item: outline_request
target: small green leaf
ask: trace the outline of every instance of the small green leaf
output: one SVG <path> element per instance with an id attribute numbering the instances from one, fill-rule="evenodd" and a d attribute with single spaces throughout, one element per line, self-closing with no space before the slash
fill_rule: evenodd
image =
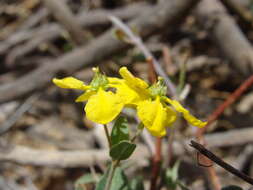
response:
<path id="1" fill-rule="evenodd" d="M 181 162 L 177 161 L 172 168 L 167 169 L 165 179 L 166 183 L 169 188 L 174 190 L 174 188 L 175 190 L 178 184 L 177 182 L 178 180 L 177 181 L 178 178 L 178 171 L 180 163 Z"/>
<path id="2" fill-rule="evenodd" d="M 182 190 L 191 190 L 187 187 L 182 183 L 178 180 L 177 179 L 177 183 L 181 189 Z"/>
<path id="3" fill-rule="evenodd" d="M 135 150 L 136 146 L 136 144 L 134 144 L 128 141 L 121 141 L 121 142 L 112 146 L 110 150 L 110 156 L 115 160 L 124 160 L 130 157 L 134 150 Z"/>
<path id="4" fill-rule="evenodd" d="M 243 190 L 241 187 L 233 185 L 229 185 L 229 186 L 224 187 L 220 190 Z"/>
<path id="5" fill-rule="evenodd" d="M 143 180 L 142 177 L 138 176 L 137 177 L 132 180 L 131 180 L 130 184 L 131 190 L 144 190 Z"/>
<path id="6" fill-rule="evenodd" d="M 115 171 L 115 172 L 114 176 L 112 180 L 111 189 L 109 190 L 126 190 L 130 189 L 128 187 L 128 181 L 126 176 L 123 171 L 120 167 L 117 167 Z"/>
<path id="7" fill-rule="evenodd" d="M 111 134 L 111 138 L 112 144 L 113 145 L 117 144 L 124 140 L 129 140 L 129 132 L 127 119 L 121 116 L 119 117 L 118 117 L 114 124 Z"/>
<path id="8" fill-rule="evenodd" d="M 115 172 L 112 181 L 110 190 L 129 190 L 127 178 L 124 173 L 122 169 L 119 167 L 118 166 L 115 170 Z M 104 190 L 106 184 L 109 171 L 109 169 L 107 171 L 101 178 L 97 185 L 95 190 Z M 108 167 L 110 168 L 111 166 Z"/>
<path id="9" fill-rule="evenodd" d="M 75 190 L 84 190 L 84 188 L 85 190 L 84 185 L 90 183 L 95 183 L 96 181 L 92 175 L 90 174 L 86 174 L 82 176 L 77 179 L 74 186 L 75 186 Z"/>
<path id="10" fill-rule="evenodd" d="M 109 173 L 108 169 L 100 179 L 96 186 L 95 190 L 104 190 L 106 183 L 108 175 L 108 171 Z"/>

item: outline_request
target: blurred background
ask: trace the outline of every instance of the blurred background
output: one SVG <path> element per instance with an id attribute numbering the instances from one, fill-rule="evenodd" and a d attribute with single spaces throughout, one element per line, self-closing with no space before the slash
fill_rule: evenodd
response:
<path id="1" fill-rule="evenodd" d="M 152 81 L 155 66 L 148 59 L 134 40 L 128 37 L 111 22 L 108 16 L 113 15 L 127 24 L 134 34 L 142 39 L 145 47 L 154 57 L 162 70 L 178 89 L 174 95 L 169 91 L 168 95 L 181 101 L 194 115 L 203 120 L 211 121 L 204 132 L 188 125 L 183 119 L 178 120 L 173 130 L 173 138 L 170 134 L 162 140 L 162 161 L 165 169 L 173 165 L 175 161 L 180 160 L 179 178 L 190 189 L 198 190 L 235 184 L 249 190 L 250 185 L 214 164 L 211 168 L 216 172 L 217 183 L 213 182 L 207 167 L 201 167 L 195 151 L 189 145 L 189 140 L 198 137 L 205 139 L 206 146 L 222 158 L 246 174 L 252 176 L 253 134 L 253 98 L 252 87 L 253 53 L 252 48 L 253 32 L 253 1 L 248 0 L 105 0 L 0 0 L 0 154 L 0 190 L 73 190 L 77 179 L 87 173 L 92 179 L 80 189 L 94 190 L 94 183 L 104 171 L 109 160 L 107 144 L 102 127 L 86 119 L 83 109 L 84 104 L 73 102 L 80 92 L 76 91 L 60 89 L 52 84 L 51 78 L 73 76 L 89 84 L 93 76 L 92 67 L 98 66 L 105 75 L 118 77 L 118 69 L 124 65 L 133 73 L 147 81 Z M 152 171 L 152 158 L 155 151 L 155 139 L 145 131 L 138 140 L 139 145 L 129 162 L 124 163 L 127 176 L 131 179 L 142 176 L 145 188 L 149 190 Z M 124 110 L 123 114 L 127 117 L 134 131 L 136 123 L 132 110 Z M 157 75 L 161 75 L 158 70 Z"/>

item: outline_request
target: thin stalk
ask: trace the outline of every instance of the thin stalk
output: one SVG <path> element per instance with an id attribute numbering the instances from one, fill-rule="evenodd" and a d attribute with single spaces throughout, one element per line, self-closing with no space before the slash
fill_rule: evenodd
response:
<path id="1" fill-rule="evenodd" d="M 135 135 L 132 137 L 131 142 L 133 143 L 138 136 L 140 135 L 143 130 L 144 127 L 142 123 L 140 123 L 138 127 L 138 129 Z"/>
<path id="2" fill-rule="evenodd" d="M 176 128 L 172 127 L 169 130 L 168 135 L 169 133 L 168 138 L 168 146 L 167 144 L 168 149 L 168 153 L 166 157 L 164 158 L 164 162 L 163 164 L 164 168 L 168 168 L 170 166 L 171 160 L 173 156 L 173 144 L 175 129 Z"/>
<path id="3" fill-rule="evenodd" d="M 179 79 L 179 84 L 177 88 L 177 97 L 178 97 L 184 87 L 185 83 L 186 73 L 186 64 L 188 60 L 189 56 L 188 54 L 187 54 L 184 59 L 181 66 L 180 70 Z"/>
<path id="4" fill-rule="evenodd" d="M 105 189 L 103 190 L 110 190 L 112 182 L 113 177 L 116 169 L 120 162 L 120 160 L 114 160 L 116 161 L 112 161 L 112 164 L 110 168 L 107 180 L 105 187 Z"/>
<path id="5" fill-rule="evenodd" d="M 111 147 L 112 144 L 111 139 L 109 133 L 109 131 L 106 124 L 102 125 L 104 126 L 104 128 L 107 139 L 109 147 Z"/>

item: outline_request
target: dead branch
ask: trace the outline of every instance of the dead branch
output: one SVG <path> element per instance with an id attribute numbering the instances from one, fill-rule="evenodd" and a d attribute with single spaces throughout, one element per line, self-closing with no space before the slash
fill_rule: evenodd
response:
<path id="1" fill-rule="evenodd" d="M 75 167 L 85 167 L 96 164 L 100 163 L 104 163 L 110 159 L 107 150 L 87 150 L 79 151 L 75 150 L 71 151 L 57 151 L 39 150 L 23 146 L 15 145 L 17 146 L 11 147 L 6 150 L 2 148 L 0 151 L 0 161 L 6 161 L 24 165 L 44 166 L 49 167 L 74 168 Z M 203 136 L 205 137 L 208 147 L 212 148 L 216 147 L 236 146 L 245 144 L 253 142 L 253 127 L 248 128 L 232 130 L 228 132 L 221 132 Z M 143 166 L 148 163 L 145 162 L 145 158 L 150 158 L 151 155 L 147 147 L 148 146 L 138 145 L 136 150 L 130 160 L 134 161 Z M 189 139 L 182 142 L 173 141 L 173 145 L 174 155 L 179 156 L 185 154 L 186 150 L 192 153 L 192 149 L 187 146 L 191 139 Z M 164 146 L 163 152 L 167 157 L 167 147 Z"/>
<path id="2" fill-rule="evenodd" d="M 197 150 L 202 154 L 204 155 L 217 164 L 221 167 L 233 174 L 245 181 L 252 185 L 253 185 L 253 178 L 243 173 L 229 164 L 224 161 L 218 157 L 210 151 L 205 148 L 204 146 L 192 140 L 190 146 L 191 146 Z"/>
<path id="3" fill-rule="evenodd" d="M 245 7 L 241 1 L 233 0 L 221 0 L 222 3 L 227 7 L 237 14 L 240 18 L 252 26 L 253 26 L 253 16 L 250 10 Z"/>
<path id="4" fill-rule="evenodd" d="M 96 25 L 100 25 L 109 24 L 110 22 L 107 17 L 109 14 L 114 15 L 124 20 L 128 20 L 137 16 L 142 12 L 146 12 L 150 10 L 152 6 L 142 3 L 136 3 L 136 4 L 113 10 L 107 11 L 109 10 L 96 10 L 89 12 L 83 12 L 76 16 L 76 19 L 79 24 L 80 25 L 84 27 L 91 27 Z M 37 36 L 40 38 L 40 34 L 45 35 L 51 36 L 51 32 L 47 31 L 45 31 L 45 28 L 53 28 L 57 32 L 53 31 L 58 35 L 52 35 L 53 39 L 59 36 L 63 33 L 64 29 L 59 25 L 55 23 L 49 24 L 44 25 L 35 29 L 28 29 L 25 26 L 28 25 L 28 26 L 32 26 L 33 25 L 29 22 L 35 22 L 33 21 L 27 20 L 27 24 L 25 25 L 23 29 L 22 28 L 8 37 L 7 39 L 1 42 L 0 47 L 0 53 L 2 53 L 6 51 L 14 45 L 15 45 L 24 41 L 27 40 L 34 38 Z M 43 42 L 47 41 L 48 37 L 46 38 L 45 38 Z M 142 10 L 140 13 L 140 9 Z"/>
<path id="5" fill-rule="evenodd" d="M 4 85 L 0 87 L 0 102 L 2 102 L 20 97 L 33 91 L 41 88 L 50 82 L 57 72 L 63 70 L 67 71 L 71 73 L 92 63 L 98 62 L 103 59 L 118 51 L 128 47 L 125 43 L 119 41 L 113 37 L 112 33 L 114 29 L 112 29 L 107 32 L 94 40 L 87 45 L 76 49 L 73 51 L 51 62 L 47 62 L 40 67 L 31 72 L 17 80 L 11 83 Z M 146 37 L 157 31 L 165 26 L 169 25 L 173 25 L 174 22 L 178 22 L 185 14 L 191 10 L 191 8 L 200 0 L 175 0 L 173 1 L 166 1 L 154 8 L 150 11 L 144 13 L 140 16 L 133 20 L 130 24 L 133 25 L 142 37 Z"/>
<path id="6" fill-rule="evenodd" d="M 85 37 L 84 32 L 83 32 L 81 27 L 73 14 L 67 5 L 64 1 L 52 0 L 43 0 L 43 1 L 46 6 L 57 20 L 64 26 L 70 34 L 76 44 L 79 45 L 84 44 L 86 40 L 85 41 Z"/>
<path id="7" fill-rule="evenodd" d="M 6 120 L 1 126 L 0 131 L 0 135 L 4 134 L 5 133 L 15 124 L 17 120 L 21 118 L 23 114 L 31 108 L 33 102 L 35 102 L 39 97 L 39 95 L 37 94 L 33 94 L 23 102 L 21 106 L 11 115 L 11 117 Z"/>
<path id="8" fill-rule="evenodd" d="M 240 29 L 236 24 L 234 20 L 227 12 L 221 2 L 214 0 L 204 0 L 197 6 L 197 18 L 204 28 L 208 30 L 213 39 L 214 43 L 216 43 L 220 48 L 225 57 L 230 60 L 234 67 L 245 74 L 249 74 L 253 69 L 253 50 L 250 43 L 246 38 Z"/>

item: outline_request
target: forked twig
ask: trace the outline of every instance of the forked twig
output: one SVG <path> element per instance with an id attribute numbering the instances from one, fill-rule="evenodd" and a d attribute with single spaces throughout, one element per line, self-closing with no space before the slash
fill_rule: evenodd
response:
<path id="1" fill-rule="evenodd" d="M 217 164 L 221 167 L 238 177 L 252 185 L 253 185 L 253 178 L 243 173 L 229 164 L 224 161 L 220 158 L 215 155 L 215 154 L 208 150 L 202 145 L 192 140 L 191 141 L 190 147 L 191 146 L 197 150 L 202 154 L 204 155 Z"/>

